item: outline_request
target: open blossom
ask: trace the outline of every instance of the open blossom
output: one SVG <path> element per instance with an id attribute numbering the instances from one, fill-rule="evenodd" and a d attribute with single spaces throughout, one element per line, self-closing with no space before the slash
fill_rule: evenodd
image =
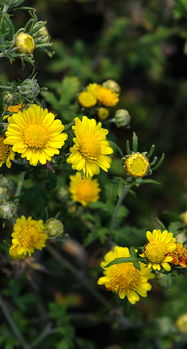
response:
<path id="1" fill-rule="evenodd" d="M 142 177 L 146 175 L 149 169 L 149 162 L 147 158 L 146 158 L 144 154 L 137 152 L 138 153 L 134 153 L 126 157 L 125 164 L 125 169 L 128 174 L 134 177 Z"/>
<path id="2" fill-rule="evenodd" d="M 46 109 L 44 109 L 37 105 L 32 105 L 27 109 L 14 114 L 8 118 L 8 127 L 6 133 L 6 138 L 5 143 L 13 146 L 13 151 L 20 153 L 22 158 L 26 158 L 30 163 L 31 165 L 36 166 L 39 162 L 42 164 L 46 164 L 46 162 L 51 160 L 51 159 L 55 154 L 59 154 L 59 149 L 63 146 L 65 141 L 67 138 L 67 134 L 63 133 L 64 127 L 61 121 L 57 119 L 55 121 L 55 116 Z"/>
<path id="3" fill-rule="evenodd" d="M 45 232 L 45 230 L 44 225 L 42 220 L 33 220 L 32 217 L 25 218 L 23 215 L 22 217 L 17 219 L 15 224 L 14 224 L 12 236 L 12 244 L 9 251 L 10 256 L 15 259 L 19 259 L 24 258 L 28 256 L 30 257 L 36 249 L 40 250 L 44 247 L 45 247 L 48 236 Z"/>
<path id="4" fill-rule="evenodd" d="M 75 126 L 72 127 L 75 134 L 75 138 L 73 140 L 75 144 L 70 149 L 71 153 L 67 160 L 68 164 L 72 164 L 72 168 L 78 171 L 83 171 L 86 177 L 90 176 L 91 177 L 94 175 L 99 173 L 101 168 L 106 172 L 110 167 L 111 159 L 108 155 L 113 153 L 113 151 L 106 139 L 106 135 L 108 134 L 108 130 L 102 128 L 100 121 L 97 125 L 95 119 L 89 119 L 85 116 L 80 120 L 79 118 L 75 118 Z"/>
<path id="5" fill-rule="evenodd" d="M 4 135 L 0 135 L 0 166 L 1 168 L 3 164 L 7 164 L 6 165 L 9 169 L 12 165 L 11 160 L 13 160 L 15 156 L 15 154 L 12 149 L 12 147 L 6 144 L 5 143 L 5 137 Z"/>
<path id="6" fill-rule="evenodd" d="M 149 263 L 148 265 L 151 269 L 151 267 L 155 270 L 161 270 L 161 266 L 162 267 L 167 271 L 171 271 L 171 267 L 169 263 L 171 263 L 173 258 L 170 254 L 171 253 L 176 249 L 176 239 L 172 236 L 174 235 L 166 230 L 165 229 L 162 233 L 161 230 L 153 230 L 153 232 L 147 231 L 146 235 L 149 242 L 145 245 L 143 254 L 141 254 L 141 256 L 147 259 Z"/>
<path id="7" fill-rule="evenodd" d="M 104 260 L 101 264 L 101 266 L 104 270 L 104 276 L 100 277 L 98 281 L 98 285 L 105 285 L 106 289 L 117 293 L 122 300 L 127 296 L 128 301 L 133 304 L 140 300 L 139 296 L 146 297 L 149 290 L 151 290 L 151 286 L 148 280 L 154 278 L 154 276 L 151 272 L 149 268 L 143 263 L 139 263 L 140 270 L 134 267 L 133 263 L 128 262 L 117 264 L 112 265 L 108 267 L 107 266 L 110 262 L 118 258 L 125 257 L 130 257 L 130 253 L 128 247 L 121 247 L 117 246 L 112 250 L 105 255 Z"/>
<path id="8" fill-rule="evenodd" d="M 82 178 L 80 172 L 78 172 L 74 175 L 70 176 L 70 187 L 69 189 L 73 200 L 79 202 L 84 206 L 88 205 L 90 202 L 94 202 L 98 200 L 99 199 L 99 195 L 100 189 L 98 181 L 96 179 L 88 178 Z"/>

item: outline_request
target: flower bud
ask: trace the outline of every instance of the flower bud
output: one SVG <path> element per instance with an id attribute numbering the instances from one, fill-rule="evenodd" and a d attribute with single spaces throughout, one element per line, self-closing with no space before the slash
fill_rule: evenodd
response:
<path id="1" fill-rule="evenodd" d="M 20 53 L 28 54 L 32 54 L 35 48 L 35 43 L 33 38 L 30 34 L 22 32 L 18 34 L 17 33 L 16 40 L 16 48 L 17 46 Z"/>
<path id="2" fill-rule="evenodd" d="M 0 187 L 0 202 L 5 201 L 7 201 L 9 198 L 9 193 L 7 188 L 5 187 Z"/>
<path id="3" fill-rule="evenodd" d="M 101 107 L 102 108 L 98 108 L 97 111 L 97 115 L 100 120 L 104 120 L 108 118 L 109 116 L 109 110 L 107 108 Z"/>
<path id="4" fill-rule="evenodd" d="M 19 93 L 15 92 L 5 92 L 3 95 L 3 104 L 8 105 L 12 105 L 19 104 L 20 102 L 20 97 Z"/>
<path id="5" fill-rule="evenodd" d="M 120 93 L 120 87 L 118 83 L 116 81 L 112 80 L 108 80 L 104 82 L 103 85 L 105 87 L 111 90 L 116 93 Z"/>
<path id="6" fill-rule="evenodd" d="M 187 333 L 187 313 L 185 314 L 184 314 L 180 316 L 179 317 L 176 322 L 176 326 L 180 332 L 185 333 Z"/>
<path id="7" fill-rule="evenodd" d="M 120 127 L 129 125 L 131 118 L 131 117 L 128 112 L 127 110 L 123 109 L 118 109 L 115 114 L 114 121 L 117 127 Z"/>
<path id="8" fill-rule="evenodd" d="M 184 225 L 187 225 L 187 211 L 184 212 L 180 215 L 182 216 L 180 216 L 182 221 Z"/>
<path id="9" fill-rule="evenodd" d="M 59 200 L 63 200 L 67 199 L 68 194 L 68 190 L 67 189 L 63 187 L 59 187 L 57 193 L 57 197 Z"/>
<path id="10" fill-rule="evenodd" d="M 49 238 L 53 238 L 54 239 L 58 237 L 61 237 L 64 231 L 64 227 L 63 223 L 59 220 L 55 218 L 52 218 L 48 219 L 45 225 L 45 231 Z"/>
<path id="11" fill-rule="evenodd" d="M 6 188 L 11 192 L 12 192 L 14 188 L 14 184 L 12 180 L 8 179 L 8 178 L 1 175 L 0 176 L 0 187 L 4 187 Z"/>
<path id="12" fill-rule="evenodd" d="M 17 208 L 15 204 L 11 202 L 6 202 L 0 205 L 0 218 L 6 219 L 10 219 L 14 217 L 16 213 Z"/>
<path id="13" fill-rule="evenodd" d="M 39 43 L 46 43 L 50 41 L 50 38 L 49 33 L 47 29 L 47 27 L 46 27 L 44 22 L 41 21 L 36 24 L 39 25 L 43 23 L 44 24 L 37 32 L 35 36 L 34 34 L 36 42 Z"/>
<path id="14" fill-rule="evenodd" d="M 40 87 L 36 79 L 26 79 L 21 85 L 17 87 L 21 95 L 26 98 L 32 99 L 37 97 L 40 92 Z"/>

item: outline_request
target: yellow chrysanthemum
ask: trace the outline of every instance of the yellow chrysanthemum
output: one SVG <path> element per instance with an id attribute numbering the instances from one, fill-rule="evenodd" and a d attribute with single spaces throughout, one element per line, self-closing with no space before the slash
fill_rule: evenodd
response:
<path id="1" fill-rule="evenodd" d="M 160 230 L 153 230 L 153 232 L 147 231 L 146 235 L 149 242 L 145 245 L 143 254 L 141 256 L 145 258 L 149 261 L 148 267 L 152 268 L 155 270 L 161 270 L 161 265 L 166 271 L 170 271 L 171 269 L 169 262 L 171 263 L 173 258 L 169 255 L 168 254 L 172 252 L 176 249 L 176 239 L 172 236 L 174 235 L 166 230 L 165 229 L 162 233 Z"/>
<path id="2" fill-rule="evenodd" d="M 30 163 L 31 165 L 36 166 L 39 162 L 42 164 L 46 164 L 46 162 L 51 160 L 51 159 L 55 154 L 59 154 L 59 149 L 63 146 L 65 141 L 67 138 L 67 134 L 63 133 L 64 127 L 60 120 L 55 120 L 55 114 L 49 113 L 47 109 L 44 109 L 37 105 L 32 105 L 27 109 L 19 112 L 15 114 L 8 118 L 8 123 L 9 123 L 6 134 L 7 138 L 6 137 L 5 143 L 13 146 L 13 151 L 20 153 L 22 158 L 26 158 Z"/>
<path id="3" fill-rule="evenodd" d="M 9 169 L 12 165 L 11 160 L 13 160 L 15 156 L 15 154 L 12 149 L 13 148 L 6 144 L 5 143 L 5 139 L 4 135 L 0 135 L 0 168 L 4 164 L 4 162 Z"/>
<path id="4" fill-rule="evenodd" d="M 72 168 L 79 171 L 83 171 L 86 177 L 92 176 L 99 173 L 101 167 L 105 172 L 110 168 L 111 158 L 107 155 L 113 153 L 112 149 L 109 145 L 109 143 L 106 139 L 106 135 L 108 134 L 108 130 L 102 128 L 100 121 L 97 125 L 95 119 L 89 119 L 85 116 L 80 120 L 79 118 L 75 118 L 75 126 L 72 127 L 76 137 L 73 139 L 75 144 L 70 149 L 71 154 L 67 160 L 68 164 L 72 164 Z"/>
<path id="5" fill-rule="evenodd" d="M 185 267 L 187 266 L 187 250 L 183 245 L 182 243 L 176 243 L 176 249 L 172 252 L 168 254 L 168 255 L 172 257 L 172 259 L 171 263 L 178 266 Z"/>
<path id="6" fill-rule="evenodd" d="M 130 262 L 117 264 L 107 267 L 110 262 L 118 258 L 123 257 L 130 257 L 129 249 L 126 247 L 122 247 L 116 246 L 113 250 L 109 251 L 105 256 L 104 261 L 100 264 L 104 270 L 104 276 L 98 279 L 98 285 L 104 285 L 109 290 L 118 293 L 119 297 L 123 300 L 126 296 L 129 302 L 133 304 L 140 300 L 139 295 L 143 297 L 147 297 L 147 291 L 151 289 L 151 286 L 148 280 L 154 278 L 154 276 L 149 269 L 144 263 L 140 263 L 140 270 L 134 267 L 133 263 Z"/>
<path id="7" fill-rule="evenodd" d="M 32 54 L 35 48 L 35 43 L 33 38 L 30 34 L 21 32 L 16 37 L 16 46 L 18 47 L 19 51 L 19 52 L 27 54 Z"/>
<path id="8" fill-rule="evenodd" d="M 101 107 L 97 109 L 97 115 L 100 120 L 104 120 L 108 118 L 109 116 L 109 110 L 107 108 Z"/>
<path id="9" fill-rule="evenodd" d="M 86 108 L 89 108 L 95 105 L 97 101 L 95 96 L 89 92 L 85 91 L 81 92 L 78 96 L 78 100 L 81 105 Z"/>
<path id="10" fill-rule="evenodd" d="M 185 224 L 183 225 L 187 225 L 187 211 L 186 211 L 182 213 L 181 216 L 182 222 Z"/>
<path id="11" fill-rule="evenodd" d="M 70 176 L 70 186 L 69 190 L 72 195 L 72 200 L 79 202 L 84 206 L 88 205 L 90 202 L 94 202 L 98 200 L 99 198 L 99 194 L 100 190 L 98 181 L 95 178 L 94 180 L 90 178 L 82 178 L 80 172 L 78 172 L 74 175 Z"/>
<path id="12" fill-rule="evenodd" d="M 97 98 L 97 95 L 99 91 L 102 86 L 100 84 L 94 83 L 92 83 L 88 85 L 86 89 L 86 91 L 87 91 L 93 95 Z"/>
<path id="13" fill-rule="evenodd" d="M 118 94 L 109 89 L 102 86 L 101 87 L 98 91 L 96 96 L 98 101 L 103 105 L 107 107 L 113 107 L 119 102 L 119 98 Z"/>
<path id="14" fill-rule="evenodd" d="M 147 158 L 146 158 L 144 154 L 138 152 L 128 156 L 125 161 L 125 169 L 128 174 L 134 177 L 142 177 L 146 175 L 149 169 L 149 162 Z"/>
<path id="15" fill-rule="evenodd" d="M 23 107 L 23 105 L 21 102 L 20 104 L 9 106 L 7 109 L 8 112 L 15 113 L 19 112 Z"/>
<path id="16" fill-rule="evenodd" d="M 44 225 L 42 220 L 34 220 L 30 217 L 26 219 L 23 215 L 22 217 L 17 219 L 13 229 L 12 238 L 12 244 L 9 251 L 10 256 L 15 259 L 19 259 L 24 258 L 27 256 L 31 256 L 33 252 L 37 249 L 40 250 L 44 247 L 46 246 L 47 235 L 44 231 Z"/>

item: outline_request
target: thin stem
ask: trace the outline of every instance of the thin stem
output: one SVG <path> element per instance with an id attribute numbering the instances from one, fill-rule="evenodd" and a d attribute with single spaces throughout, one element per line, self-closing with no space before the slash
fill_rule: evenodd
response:
<path id="1" fill-rule="evenodd" d="M 13 332 L 15 336 L 19 341 L 22 345 L 22 348 L 25 349 L 30 349 L 30 347 L 25 340 L 20 332 L 11 316 L 6 304 L 1 296 L 0 297 L 0 306 L 5 316 L 7 321 Z"/>
<path id="2" fill-rule="evenodd" d="M 92 295 L 94 297 L 103 305 L 108 309 L 112 309 L 112 305 L 100 294 L 95 290 L 88 280 L 85 279 L 76 268 L 72 264 L 59 254 L 57 250 L 51 246 L 48 246 L 48 249 L 51 254 L 62 266 L 67 268 L 79 281 L 83 284 Z"/>
<path id="3" fill-rule="evenodd" d="M 118 213 L 120 207 L 124 200 L 124 199 L 128 192 L 130 187 L 129 185 L 125 185 L 124 188 L 124 189 L 121 195 L 118 200 L 112 215 L 110 224 L 109 228 L 109 232 L 110 234 L 115 227 L 116 225 L 116 220 Z"/>
<path id="4" fill-rule="evenodd" d="M 31 344 L 30 348 L 32 348 L 32 349 L 36 347 L 47 337 L 52 334 L 58 333 L 60 329 L 56 328 L 51 328 L 51 324 L 48 324 L 41 333 Z"/>
<path id="5" fill-rule="evenodd" d="M 20 177 L 17 187 L 15 195 L 15 197 L 19 199 L 20 193 L 21 195 L 22 187 L 23 185 L 26 172 L 27 171 L 22 171 Z"/>

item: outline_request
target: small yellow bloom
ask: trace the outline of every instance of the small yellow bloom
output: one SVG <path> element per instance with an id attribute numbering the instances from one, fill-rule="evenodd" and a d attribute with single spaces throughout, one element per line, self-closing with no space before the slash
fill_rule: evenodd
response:
<path id="1" fill-rule="evenodd" d="M 99 198 L 99 194 L 100 190 L 98 182 L 96 179 L 86 178 L 82 178 L 80 172 L 77 172 L 76 175 L 69 176 L 71 181 L 69 190 L 72 195 L 72 200 L 79 202 L 84 206 L 88 205 L 90 202 L 94 202 L 98 200 Z"/>
<path id="2" fill-rule="evenodd" d="M 140 299 L 139 295 L 143 297 L 147 297 L 147 291 L 151 290 L 151 286 L 148 280 L 154 278 L 154 276 L 149 269 L 144 263 L 140 263 L 140 270 L 134 267 L 133 263 L 130 262 L 117 264 L 107 267 L 110 262 L 118 258 L 123 257 L 130 257 L 129 249 L 127 247 L 123 247 L 116 246 L 114 249 L 110 251 L 105 255 L 104 260 L 101 264 L 101 266 L 104 270 L 104 276 L 98 279 L 98 285 L 105 285 L 106 289 L 117 293 L 121 299 L 127 298 L 130 303 L 134 304 Z"/>
<path id="3" fill-rule="evenodd" d="M 44 109 L 37 105 L 32 105 L 27 109 L 14 114 L 7 119 L 9 124 L 6 133 L 6 137 L 5 143 L 13 146 L 13 151 L 20 153 L 22 158 L 26 158 L 30 163 L 31 165 L 36 166 L 39 162 L 42 164 L 46 164 L 46 162 L 51 160 L 51 159 L 55 154 L 59 154 L 59 149 L 63 146 L 65 141 L 67 138 L 67 134 L 63 133 L 64 127 L 60 120 L 55 120 L 55 114 L 49 113 L 47 109 Z"/>
<path id="4" fill-rule="evenodd" d="M 20 104 L 9 106 L 7 109 L 8 112 L 15 113 L 19 112 L 23 107 L 24 106 L 21 102 Z"/>
<path id="5" fill-rule="evenodd" d="M 108 130 L 102 128 L 100 121 L 97 125 L 95 119 L 89 119 L 85 116 L 80 120 L 79 118 L 75 118 L 75 124 L 72 128 L 75 134 L 75 138 L 73 139 L 75 144 L 70 149 L 71 155 L 68 157 L 67 162 L 72 165 L 72 168 L 78 171 L 83 171 L 86 177 L 91 177 L 96 174 L 100 173 L 100 168 L 107 172 L 110 167 L 111 159 L 108 155 L 113 153 L 112 149 L 109 145 L 109 143 L 106 139 L 106 135 L 108 134 Z"/>
<path id="6" fill-rule="evenodd" d="M 6 144 L 5 143 L 5 137 L 4 135 L 0 135 L 0 168 L 4 164 L 4 162 L 9 169 L 12 165 L 11 160 L 13 160 L 15 158 L 15 154 L 12 149 L 13 148 Z"/>
<path id="7" fill-rule="evenodd" d="M 127 157 L 125 161 L 125 169 L 128 174 L 134 177 L 141 177 L 145 176 L 148 172 L 149 168 L 149 162 L 147 158 L 141 153 L 137 152 L 128 156 Z"/>
<path id="8" fill-rule="evenodd" d="M 145 258 L 149 261 L 148 267 L 152 268 L 155 270 L 161 270 L 161 266 L 167 271 L 171 271 L 171 267 L 169 263 L 171 263 L 173 258 L 169 254 L 173 252 L 176 248 L 176 239 L 172 236 L 174 235 L 166 230 L 165 229 L 162 233 L 160 230 L 153 230 L 153 232 L 147 231 L 146 235 L 149 242 L 145 245 L 143 254 L 141 256 Z"/>
<path id="9" fill-rule="evenodd" d="M 119 95 L 111 90 L 103 86 L 101 86 L 100 89 L 98 89 L 96 96 L 97 100 L 103 105 L 107 107 L 114 107 L 119 101 Z"/>
<path id="10" fill-rule="evenodd" d="M 78 100 L 81 105 L 86 108 L 89 108 L 95 105 L 97 101 L 95 96 L 89 92 L 85 91 L 81 92 L 78 96 Z"/>
<path id="11" fill-rule="evenodd" d="M 108 118 L 109 116 L 109 110 L 107 108 L 101 107 L 97 109 L 97 115 L 100 120 L 104 120 Z"/>
<path id="12" fill-rule="evenodd" d="M 171 263 L 178 266 L 185 267 L 187 266 L 187 250 L 183 245 L 182 243 L 176 243 L 176 249 L 172 252 L 168 254 L 168 255 L 172 257 L 172 259 Z"/>
<path id="13" fill-rule="evenodd" d="M 33 37 L 27 33 L 21 32 L 16 37 L 16 46 L 18 47 L 19 51 L 19 52 L 27 54 L 32 54 L 35 48 L 35 43 Z"/>
<path id="14" fill-rule="evenodd" d="M 46 241 L 48 237 L 46 233 L 45 235 L 44 229 L 44 225 L 42 220 L 34 220 L 30 217 L 26 219 L 23 215 L 22 217 L 17 219 L 15 225 L 14 223 L 13 233 L 11 234 L 12 238 L 12 244 L 9 251 L 10 256 L 15 259 L 19 259 L 24 258 L 28 256 L 30 257 L 36 249 L 40 250 L 44 247 L 46 246 Z"/>
<path id="15" fill-rule="evenodd" d="M 180 332 L 185 333 L 187 333 L 187 313 L 184 314 L 179 316 L 177 320 L 176 321 L 176 326 Z"/>
<path id="16" fill-rule="evenodd" d="M 86 91 L 87 91 L 93 95 L 97 98 L 98 91 L 100 90 L 101 86 L 101 85 L 96 83 L 92 83 L 88 85 L 86 89 Z"/>
<path id="17" fill-rule="evenodd" d="M 187 225 L 187 211 L 186 211 L 182 213 L 181 216 L 182 222 L 185 224 L 183 225 Z"/>

